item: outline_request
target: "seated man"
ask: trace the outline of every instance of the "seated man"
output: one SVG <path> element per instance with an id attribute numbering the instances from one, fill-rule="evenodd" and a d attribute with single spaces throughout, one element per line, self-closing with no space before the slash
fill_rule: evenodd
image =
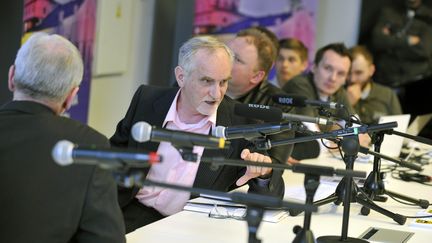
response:
<path id="1" fill-rule="evenodd" d="M 67 167 L 61 167 L 54 162 L 51 156 L 53 147 L 59 140 L 66 139 L 76 143 L 109 146 L 107 138 L 94 130 L 78 122 L 60 116 L 71 105 L 83 76 L 83 63 L 79 53 L 75 46 L 61 36 L 38 33 L 30 37 L 26 43 L 19 50 L 14 63 L 9 72 L 9 88 L 13 93 L 13 101 L 0 107 L 0 133 L 2 137 L 0 144 L 0 181 L 2 196 L 0 200 L 2 220 L 0 220 L 1 233 L 0 242 L 42 242 L 46 243 L 69 242 L 89 242 L 112 243 L 125 242 L 125 229 L 117 199 L 116 185 L 110 174 L 93 166 L 74 165 Z"/>
<path id="2" fill-rule="evenodd" d="M 280 171 L 276 171 L 266 168 L 227 166 L 219 166 L 217 170 L 212 170 L 210 165 L 206 163 L 184 161 L 178 151 L 168 142 L 154 143 L 156 142 L 139 143 L 133 140 L 130 133 L 132 126 L 139 121 L 145 121 L 155 126 L 171 129 L 203 134 L 211 134 L 211 130 L 217 125 L 228 126 L 244 124 L 244 119 L 234 116 L 234 101 L 225 96 L 233 64 L 233 54 L 227 46 L 212 37 L 200 36 L 192 38 L 182 45 L 179 52 L 179 63 L 175 70 L 175 75 L 179 88 L 168 88 L 145 86 L 141 86 L 135 94 L 125 117 L 118 123 L 116 131 L 111 140 L 112 146 L 126 147 L 156 151 L 165 158 L 169 158 L 145 171 L 146 178 L 163 182 L 223 191 L 227 191 L 247 183 L 251 192 L 283 197 L 284 186 Z M 137 228 L 181 211 L 191 194 L 162 188 L 147 187 L 120 190 L 120 202 L 123 212 L 128 233 Z M 200 157 L 223 156 L 229 158 L 240 158 L 253 161 L 271 163 L 271 159 L 267 156 L 244 149 L 248 145 L 244 139 L 232 141 L 230 149 L 226 151 L 218 150 L 208 150 L 198 146 L 194 147 L 194 152 Z"/>
<path id="3" fill-rule="evenodd" d="M 375 67 L 372 54 L 363 46 L 355 46 L 350 49 L 353 60 L 351 71 L 349 86 L 347 87 L 348 99 L 351 104 L 363 123 L 377 123 L 381 116 L 402 114 L 401 106 L 398 98 L 396 94 L 392 89 L 377 83 L 373 82 L 372 77 L 375 71 Z"/>
<path id="4" fill-rule="evenodd" d="M 228 96 L 242 103 L 260 104 L 270 106 L 275 106 L 284 110 L 284 112 L 288 112 L 292 109 L 287 106 L 282 106 L 272 101 L 272 96 L 285 93 L 281 89 L 269 83 L 266 79 L 271 68 L 276 55 L 276 49 L 268 34 L 256 28 L 251 28 L 240 31 L 228 44 L 235 56 L 232 73 L 232 77 L 229 83 L 227 93 Z M 292 145 L 276 146 L 268 151 L 270 157 L 280 163 L 286 162 L 292 150 Z M 267 138 L 271 140 L 281 140 L 293 137 L 293 132 L 285 132 L 268 136 Z"/>
<path id="5" fill-rule="evenodd" d="M 276 71 L 276 75 L 274 79 L 269 82 L 279 87 L 283 87 L 287 82 L 296 76 L 301 74 L 307 69 L 308 65 L 308 50 L 301 41 L 291 38 L 279 40 L 279 46 L 276 60 L 275 64 Z"/>
<path id="6" fill-rule="evenodd" d="M 310 73 L 306 75 L 296 77 L 284 85 L 283 90 L 288 93 L 301 95 L 310 100 L 330 101 L 339 103 L 344 105 L 348 114 L 355 114 L 348 100 L 344 86 L 349 73 L 352 59 L 350 54 L 344 44 L 340 43 L 331 43 L 319 49 L 316 54 L 313 66 Z M 295 159 L 302 159 L 314 157 L 319 155 L 320 150 L 316 143 L 312 142 L 308 143 L 295 144 L 292 157 Z M 299 114 L 311 116 L 315 117 L 319 116 L 318 108 L 313 107 L 305 107 L 296 109 Z M 314 123 L 313 126 L 309 126 L 312 130 L 329 131 L 336 128 L 332 126 L 322 126 L 316 127 Z M 359 135 L 360 143 L 366 146 L 369 142 L 368 136 Z"/>

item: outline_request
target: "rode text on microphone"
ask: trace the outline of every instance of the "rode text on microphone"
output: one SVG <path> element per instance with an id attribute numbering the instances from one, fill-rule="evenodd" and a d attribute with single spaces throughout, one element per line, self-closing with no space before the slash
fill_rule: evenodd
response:
<path id="1" fill-rule="evenodd" d="M 286 121 L 301 122 L 305 122 L 314 123 L 322 125 L 333 125 L 336 123 L 330 119 L 326 119 L 319 117 L 313 117 L 309 116 L 299 115 L 288 113 L 284 113 L 281 109 L 264 105 L 252 104 L 236 104 L 234 110 L 235 114 L 245 117 L 249 118 L 262 120 L 268 122 L 277 122 Z"/>
<path id="2" fill-rule="evenodd" d="M 278 95 L 273 95 L 272 98 L 275 103 L 282 105 L 286 105 L 296 107 L 300 107 L 313 106 L 322 108 L 337 109 L 343 109 L 344 105 L 339 103 L 328 101 L 312 100 L 308 100 L 306 97 L 298 95 L 287 95 L 282 94 Z"/>

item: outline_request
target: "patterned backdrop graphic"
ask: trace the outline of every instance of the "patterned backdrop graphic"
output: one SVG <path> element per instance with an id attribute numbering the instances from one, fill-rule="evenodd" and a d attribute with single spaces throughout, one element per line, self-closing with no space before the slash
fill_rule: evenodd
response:
<path id="1" fill-rule="evenodd" d="M 300 40 L 308 47 L 310 55 L 309 60 L 314 57 L 310 53 L 314 53 L 316 26 L 315 28 L 318 0 L 270 0 L 266 1 L 262 0 L 196 0 L 195 5 L 194 34 L 214 34 L 220 36 L 224 41 L 240 30 L 254 26 L 262 26 L 267 28 L 275 33 L 279 39 L 286 38 L 295 38 Z"/>
<path id="2" fill-rule="evenodd" d="M 25 34 L 23 38 L 23 43 L 33 32 L 42 31 L 49 33 L 55 33 L 64 36 L 77 46 L 83 58 L 85 67 L 83 80 L 80 86 L 80 90 L 72 107 L 65 115 L 85 123 L 87 122 L 89 101 L 91 74 L 91 69 L 93 57 L 93 47 L 95 35 L 97 0 L 24 0 L 24 30 Z"/>

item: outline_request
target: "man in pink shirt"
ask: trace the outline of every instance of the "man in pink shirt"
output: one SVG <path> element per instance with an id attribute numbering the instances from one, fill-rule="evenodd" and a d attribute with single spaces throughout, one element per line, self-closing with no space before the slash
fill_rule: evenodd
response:
<path id="1" fill-rule="evenodd" d="M 246 120 L 234 115 L 234 106 L 235 102 L 225 95 L 231 75 L 233 60 L 233 54 L 227 46 L 212 37 L 201 36 L 192 38 L 182 45 L 179 52 L 179 65 L 174 69 L 177 82 L 180 88 L 168 88 L 149 86 L 140 86 L 134 96 L 125 118 L 118 123 L 116 131 L 110 141 L 113 146 L 134 148 L 142 150 L 158 151 L 165 159 L 161 164 L 153 166 L 145 172 L 146 178 L 162 182 L 178 184 L 221 191 L 228 191 L 247 183 L 251 192 L 282 197 L 284 190 L 281 171 L 273 171 L 269 168 L 253 167 L 221 166 L 216 170 L 211 170 L 210 166 L 205 163 L 184 161 L 177 150 L 169 142 L 153 143 L 155 142 L 139 143 L 131 139 L 130 132 L 131 128 L 137 121 L 145 121 L 152 125 L 165 128 L 209 135 L 216 125 L 227 126 L 246 124 Z M 129 189 L 120 188 L 119 197 L 125 220 L 127 233 L 164 217 L 181 211 L 191 194 L 162 188 L 145 187 Z M 246 149 L 248 142 L 243 139 L 233 140 L 228 150 L 207 150 L 202 147 L 196 146 L 192 149 L 198 156 L 213 157 L 215 156 L 271 163 L 270 157 L 259 153 L 253 153 Z"/>

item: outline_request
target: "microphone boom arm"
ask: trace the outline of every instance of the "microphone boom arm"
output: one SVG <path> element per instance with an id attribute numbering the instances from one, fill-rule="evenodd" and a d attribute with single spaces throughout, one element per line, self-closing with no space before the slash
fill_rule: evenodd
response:
<path id="1" fill-rule="evenodd" d="M 390 161 L 400 165 L 417 171 L 423 171 L 423 169 L 421 166 L 410 163 L 406 161 L 397 159 L 380 153 L 378 153 L 367 148 L 362 146 L 360 146 L 360 148 L 359 152 L 365 154 L 370 154 L 376 157 Z"/>
<path id="2" fill-rule="evenodd" d="M 300 137 L 291 139 L 287 139 L 272 141 L 268 140 L 264 141 L 258 141 L 255 145 L 258 150 L 267 150 L 272 148 L 272 147 L 285 145 L 304 142 L 313 141 L 319 139 L 334 138 L 371 132 L 375 132 L 384 130 L 388 130 L 398 126 L 396 122 L 391 122 L 387 123 L 373 125 L 363 125 L 363 126 L 340 129 L 325 133 L 320 133 L 313 135 L 305 137 Z"/>
<path id="3" fill-rule="evenodd" d="M 418 136 L 414 136 L 406 133 L 400 132 L 392 129 L 384 132 L 387 134 L 392 135 L 392 134 L 407 138 L 424 144 L 431 145 L 432 147 L 432 140 L 430 139 Z"/>
<path id="4" fill-rule="evenodd" d="M 301 164 L 292 164 L 294 165 L 268 163 L 256 162 L 244 160 L 228 159 L 221 157 L 202 157 L 201 162 L 223 165 L 244 166 L 254 166 L 265 167 L 274 169 L 279 170 L 291 170 L 296 173 L 332 176 L 335 175 L 355 177 L 364 178 L 366 175 L 366 173 L 362 171 L 335 169 L 333 167 L 313 165 Z"/>

